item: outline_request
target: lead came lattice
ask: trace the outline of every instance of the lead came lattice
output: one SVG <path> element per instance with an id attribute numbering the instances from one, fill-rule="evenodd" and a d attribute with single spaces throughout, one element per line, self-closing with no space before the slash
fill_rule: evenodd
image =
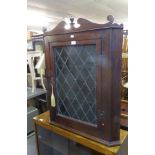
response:
<path id="1" fill-rule="evenodd" d="M 56 91 L 57 99 L 58 113 L 78 120 L 93 124 L 96 124 L 96 90 L 96 46 L 94 45 L 75 45 L 77 46 L 55 47 L 54 50 L 55 60 L 56 82 Z"/>

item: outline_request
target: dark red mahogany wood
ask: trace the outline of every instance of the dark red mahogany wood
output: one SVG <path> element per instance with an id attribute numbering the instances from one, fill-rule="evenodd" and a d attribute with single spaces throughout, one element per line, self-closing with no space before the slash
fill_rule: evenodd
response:
<path id="1" fill-rule="evenodd" d="M 60 22 L 53 30 L 44 33 L 45 51 L 46 66 L 47 72 L 46 76 L 47 78 L 48 92 L 47 99 L 48 105 L 50 112 L 50 122 L 58 126 L 69 130 L 78 134 L 110 146 L 119 145 L 120 143 L 120 91 L 121 69 L 121 57 L 122 47 L 123 29 L 123 25 L 113 23 L 114 19 L 111 15 L 107 17 L 109 23 L 103 24 L 96 24 L 82 18 L 78 19 L 79 28 L 75 28 L 71 23 L 71 28 L 67 30 L 64 28 L 66 24 L 64 21 Z M 96 45 L 96 56 L 97 54 L 96 63 L 97 67 L 96 68 L 96 107 L 97 125 L 93 125 L 74 119 L 57 114 L 57 107 L 51 107 L 51 85 L 55 86 L 54 87 L 54 94 L 57 102 L 56 89 L 56 80 L 55 67 L 53 47 L 66 46 L 71 45 L 71 41 L 75 40 L 77 45 L 88 45 L 92 43 Z M 74 38 L 69 37 L 73 33 Z"/>

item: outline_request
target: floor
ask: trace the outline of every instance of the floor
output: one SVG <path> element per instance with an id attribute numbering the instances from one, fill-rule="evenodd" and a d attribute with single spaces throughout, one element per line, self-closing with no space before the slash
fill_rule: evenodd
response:
<path id="1" fill-rule="evenodd" d="M 36 146 L 35 136 L 34 132 L 32 133 L 27 136 L 27 155 L 37 155 Z"/>

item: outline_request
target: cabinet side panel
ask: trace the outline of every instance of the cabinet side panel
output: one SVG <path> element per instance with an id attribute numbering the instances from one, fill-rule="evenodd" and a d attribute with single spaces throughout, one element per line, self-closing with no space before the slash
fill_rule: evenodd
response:
<path id="1" fill-rule="evenodd" d="M 102 60 L 102 77 L 101 75 L 102 81 L 102 97 L 101 95 L 102 100 L 101 105 L 102 103 L 102 108 L 105 109 L 104 118 L 104 138 L 108 141 L 119 141 L 120 139 L 120 90 L 121 70 L 121 56 L 122 34 L 122 29 L 110 29 L 105 31 L 104 32 L 105 38 L 102 39 L 102 52 L 101 56 Z"/>
<path id="2" fill-rule="evenodd" d="M 122 40 L 123 34 L 121 29 L 114 29 L 112 30 L 111 41 L 111 52 L 112 76 L 111 80 L 112 82 L 112 86 L 111 91 L 112 89 L 111 96 L 111 123 L 112 131 L 111 129 L 112 140 L 116 140 L 120 138 L 120 119 L 121 95 L 121 91 L 120 93 L 121 87 L 121 70 L 122 52 Z"/>

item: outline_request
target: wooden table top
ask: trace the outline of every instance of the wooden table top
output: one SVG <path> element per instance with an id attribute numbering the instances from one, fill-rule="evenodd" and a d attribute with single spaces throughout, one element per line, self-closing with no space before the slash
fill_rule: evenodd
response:
<path id="1" fill-rule="evenodd" d="M 49 123 L 50 118 L 49 113 L 49 111 L 46 112 L 41 114 L 33 118 L 33 119 L 35 123 L 36 124 L 45 128 L 51 131 L 64 137 L 81 144 L 85 146 L 94 150 L 103 154 L 110 155 L 116 155 L 119 150 L 120 150 L 121 146 L 124 142 L 128 135 L 128 131 L 122 130 L 121 128 L 120 133 L 120 141 L 121 145 L 120 146 L 116 146 L 110 147 L 107 146 L 84 137 L 76 134 L 67 130 L 61 128 L 56 126 Z"/>

